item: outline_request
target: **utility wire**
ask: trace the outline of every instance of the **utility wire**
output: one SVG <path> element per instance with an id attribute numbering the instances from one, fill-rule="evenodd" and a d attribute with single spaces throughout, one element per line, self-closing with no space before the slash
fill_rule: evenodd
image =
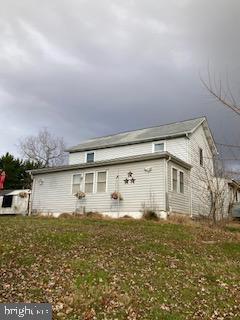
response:
<path id="1" fill-rule="evenodd" d="M 235 148 L 239 148 L 240 150 L 240 145 L 235 145 L 227 144 L 219 143 L 215 143 L 218 145 L 226 147 Z"/>

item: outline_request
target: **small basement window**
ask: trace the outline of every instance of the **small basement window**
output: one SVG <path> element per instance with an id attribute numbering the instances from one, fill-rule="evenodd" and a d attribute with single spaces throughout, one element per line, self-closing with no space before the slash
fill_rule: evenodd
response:
<path id="1" fill-rule="evenodd" d="M 154 152 L 160 152 L 164 151 L 164 143 L 154 143 Z"/>
<path id="2" fill-rule="evenodd" d="M 13 199 L 13 195 L 4 195 L 3 198 L 2 204 L 2 208 L 11 208 L 12 206 Z"/>
<path id="3" fill-rule="evenodd" d="M 87 163 L 91 163 L 94 162 L 95 154 L 94 152 L 87 152 L 86 155 L 86 161 Z"/>

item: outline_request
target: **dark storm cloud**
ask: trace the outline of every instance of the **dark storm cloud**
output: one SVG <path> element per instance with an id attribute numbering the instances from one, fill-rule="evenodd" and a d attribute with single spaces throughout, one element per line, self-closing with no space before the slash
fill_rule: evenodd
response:
<path id="1" fill-rule="evenodd" d="M 202 0 L 193 1 L 183 0 L 160 1 L 154 0 L 100 0 L 67 0 L 55 1 L 9 0 L 1 3 L 0 24 L 0 86 L 1 136 L 0 153 L 7 151 L 17 152 L 15 146 L 19 137 L 37 132 L 40 127 L 47 126 L 57 135 L 64 136 L 69 146 L 89 137 L 181 120 L 206 114 L 217 141 L 230 142 L 239 136 L 239 119 L 234 118 L 233 114 L 221 107 L 209 96 L 200 83 L 199 72 L 205 74 L 208 63 L 218 72 L 224 74 L 228 71 L 233 86 L 240 87 L 239 64 L 240 49 L 238 32 L 240 25 L 239 15 L 240 11 L 240 1 L 214 0 L 210 1 Z"/>

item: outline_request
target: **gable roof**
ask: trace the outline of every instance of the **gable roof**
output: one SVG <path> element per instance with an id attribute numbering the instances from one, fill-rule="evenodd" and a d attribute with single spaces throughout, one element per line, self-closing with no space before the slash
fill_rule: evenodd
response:
<path id="1" fill-rule="evenodd" d="M 91 139 L 83 142 L 66 150 L 70 153 L 80 151 L 86 151 L 112 147 L 116 146 L 120 146 L 133 144 L 150 141 L 154 141 L 162 139 L 178 137 L 183 136 L 187 134 L 191 134 L 197 127 L 203 123 L 207 119 L 204 117 L 168 124 L 153 127 L 120 133 L 112 135 Z"/>

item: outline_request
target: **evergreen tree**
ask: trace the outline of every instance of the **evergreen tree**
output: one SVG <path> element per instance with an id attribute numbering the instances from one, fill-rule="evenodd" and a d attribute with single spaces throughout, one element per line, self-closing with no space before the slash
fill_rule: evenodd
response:
<path id="1" fill-rule="evenodd" d="M 34 164 L 33 162 L 29 161 L 24 161 L 17 158 L 14 158 L 14 156 L 8 153 L 7 153 L 1 157 L 0 158 L 0 169 L 4 170 L 6 174 L 6 178 L 5 182 L 4 189 L 18 189 L 31 188 L 31 178 L 30 174 L 25 171 L 27 170 L 36 169 L 42 166 L 40 165 L 42 164 Z"/>

